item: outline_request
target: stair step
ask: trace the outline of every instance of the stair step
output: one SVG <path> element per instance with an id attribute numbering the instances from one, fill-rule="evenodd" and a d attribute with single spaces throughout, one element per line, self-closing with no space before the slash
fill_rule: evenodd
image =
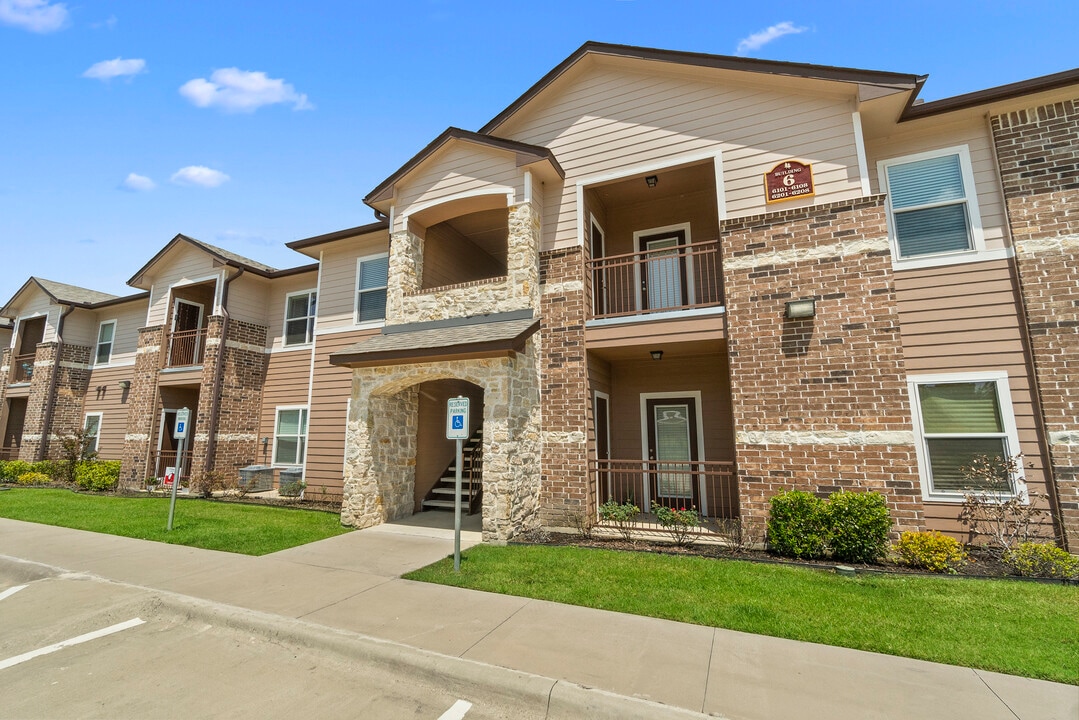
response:
<path id="1" fill-rule="evenodd" d="M 454 501 L 440 500 L 424 500 L 421 505 L 425 507 L 446 508 L 454 508 L 455 505 Z"/>

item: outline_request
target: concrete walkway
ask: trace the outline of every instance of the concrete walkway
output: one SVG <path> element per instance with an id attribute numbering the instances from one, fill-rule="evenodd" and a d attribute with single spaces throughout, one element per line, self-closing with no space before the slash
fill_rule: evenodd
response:
<path id="1" fill-rule="evenodd" d="M 357 633 L 426 650 L 732 719 L 813 718 L 841 719 L 896 718 L 1075 720 L 1079 717 L 1079 687 L 1019 678 L 1002 674 L 527 599 L 406 581 L 399 575 L 452 554 L 452 533 L 445 528 L 432 530 L 410 523 L 380 526 L 257 558 L 0 519 L 0 557 L 26 560 L 122 582 Z M 478 532 L 465 533 L 465 546 L 479 542 Z"/>

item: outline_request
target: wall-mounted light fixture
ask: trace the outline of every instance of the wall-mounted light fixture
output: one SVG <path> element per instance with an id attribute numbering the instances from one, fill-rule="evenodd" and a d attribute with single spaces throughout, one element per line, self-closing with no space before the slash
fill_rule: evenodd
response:
<path id="1" fill-rule="evenodd" d="M 264 448 L 268 445 L 269 441 L 269 437 L 264 437 L 260 440 Z"/>
<path id="2" fill-rule="evenodd" d="M 131 380 L 122 380 L 118 382 L 118 384 L 121 390 L 129 390 L 131 386 Z"/>
<path id="3" fill-rule="evenodd" d="M 657 186 L 658 182 L 658 175 L 650 175 L 645 178 L 646 183 L 649 188 L 653 188 Z"/>
<path id="4" fill-rule="evenodd" d="M 785 307 L 785 317 L 789 319 L 800 319 L 811 318 L 815 316 L 815 299 L 802 299 L 800 300 L 794 300 L 786 302 Z"/>
<path id="5" fill-rule="evenodd" d="M 663 350 L 651 350 L 650 353 L 652 359 L 657 361 L 662 359 L 664 352 Z"/>

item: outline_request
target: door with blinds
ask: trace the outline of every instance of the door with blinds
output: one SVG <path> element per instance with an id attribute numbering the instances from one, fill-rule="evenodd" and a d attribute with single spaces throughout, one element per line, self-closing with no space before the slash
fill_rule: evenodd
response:
<path id="1" fill-rule="evenodd" d="M 694 463 L 700 459 L 697 438 L 697 414 L 696 399 L 692 397 L 648 398 L 646 405 L 648 428 L 648 451 L 651 503 L 677 509 L 693 507 L 700 507 L 700 490 Z"/>

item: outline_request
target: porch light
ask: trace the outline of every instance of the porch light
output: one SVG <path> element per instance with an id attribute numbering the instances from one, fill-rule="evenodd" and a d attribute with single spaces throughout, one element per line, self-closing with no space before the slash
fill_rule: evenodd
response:
<path id="1" fill-rule="evenodd" d="M 786 302 L 785 307 L 785 316 L 789 319 L 798 319 L 811 318 L 815 316 L 815 299 L 803 299 L 801 300 L 794 300 Z"/>
<path id="2" fill-rule="evenodd" d="M 658 361 L 662 359 L 664 352 L 663 350 L 651 350 L 650 353 L 652 359 Z"/>
<path id="3" fill-rule="evenodd" d="M 658 182 L 658 175 L 650 175 L 645 178 L 646 183 L 649 188 L 653 188 L 657 186 Z"/>
<path id="4" fill-rule="evenodd" d="M 131 380 L 122 380 L 118 382 L 118 384 L 121 390 L 129 390 L 131 386 Z"/>

